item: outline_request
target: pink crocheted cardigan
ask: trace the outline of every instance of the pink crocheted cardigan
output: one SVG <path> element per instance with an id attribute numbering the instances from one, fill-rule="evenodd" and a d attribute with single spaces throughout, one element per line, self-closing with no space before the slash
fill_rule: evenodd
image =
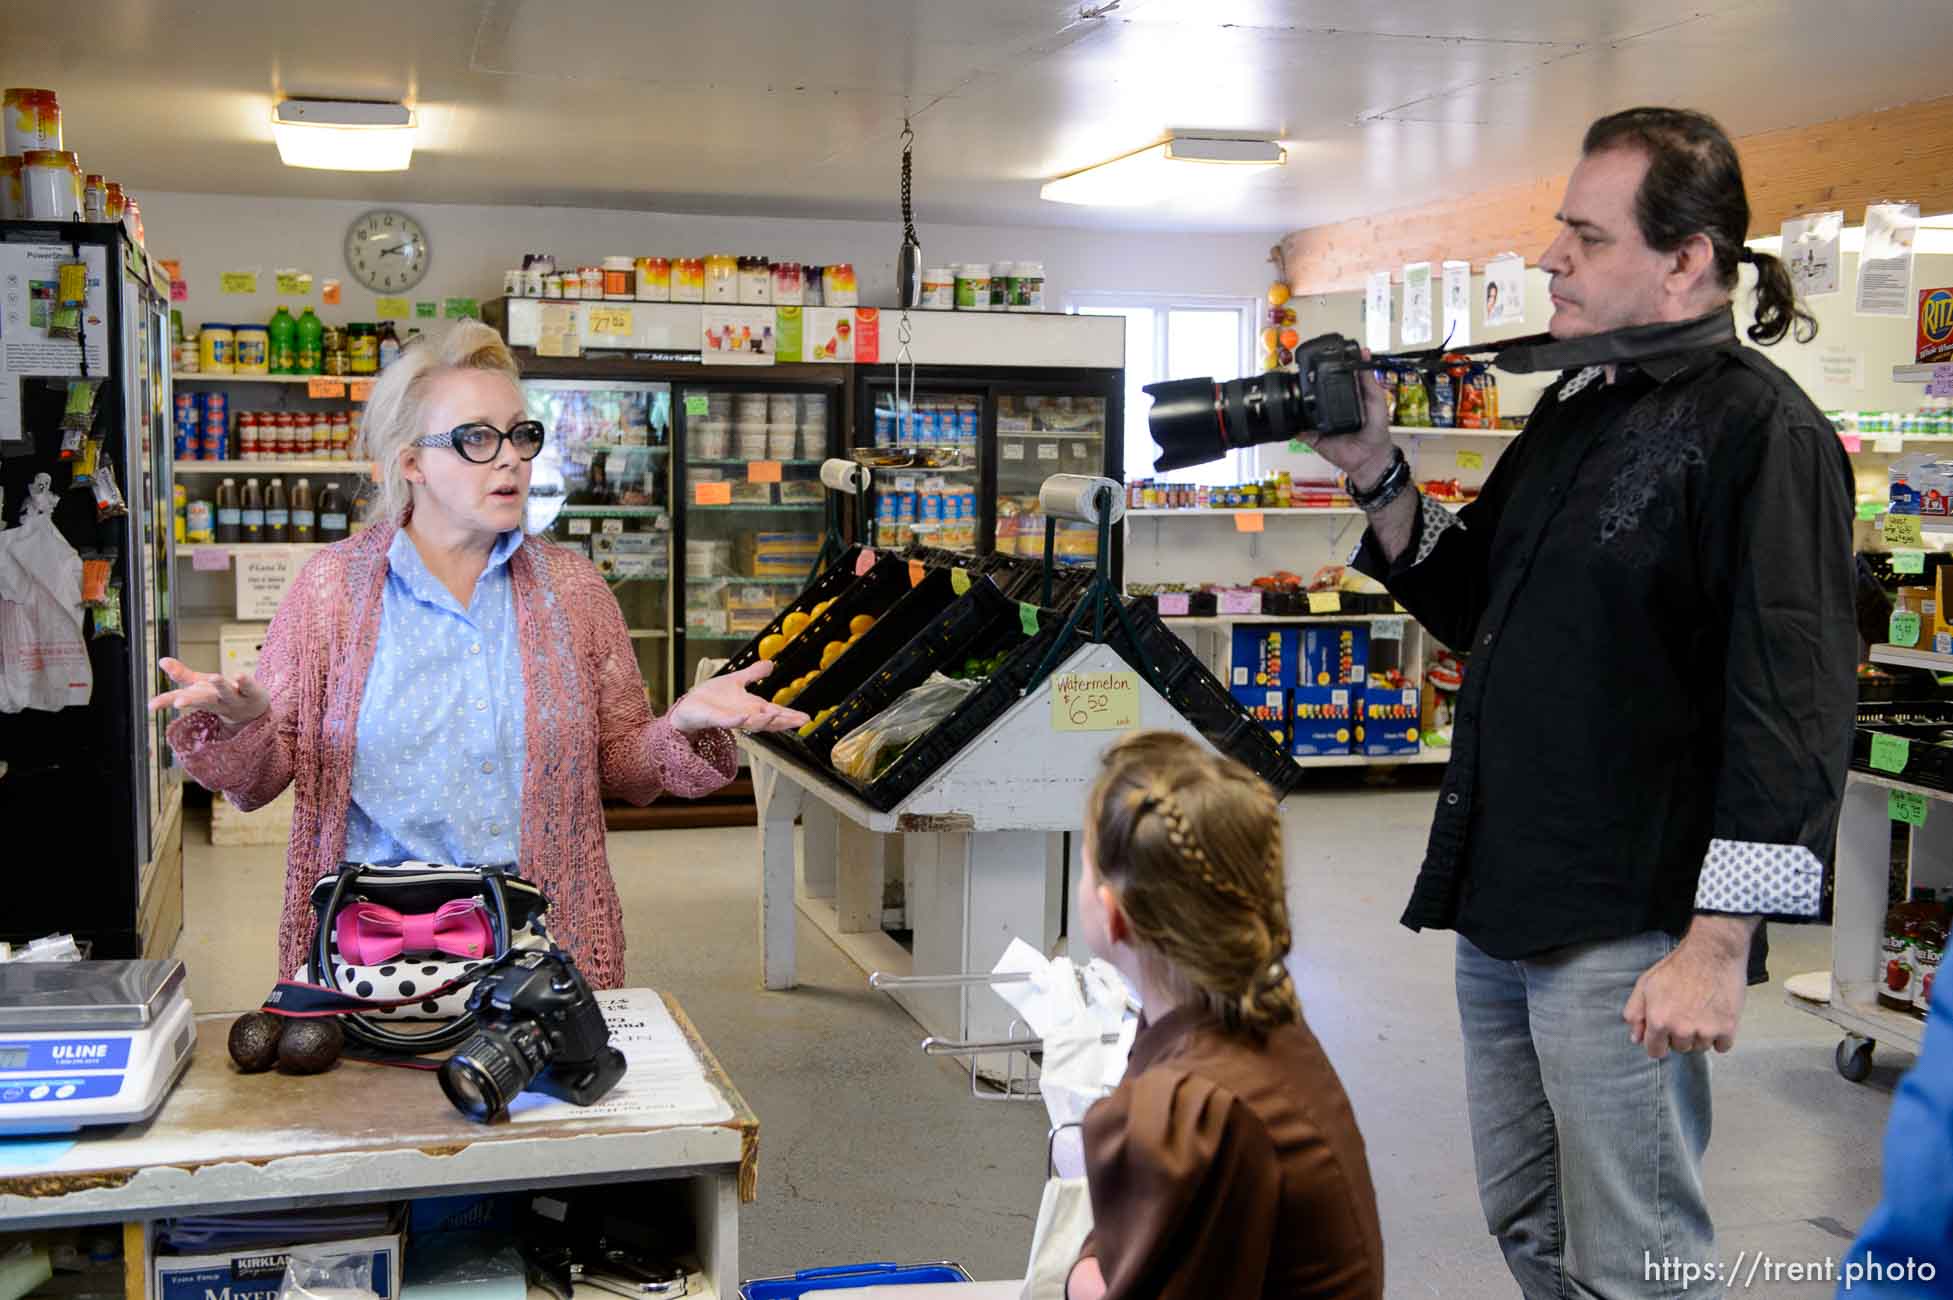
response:
<path id="1" fill-rule="evenodd" d="M 652 715 L 619 605 L 596 569 L 582 556 L 532 535 L 509 560 L 526 692 L 526 763 L 522 790 L 520 871 L 549 897 L 551 935 L 570 950 L 594 987 L 618 987 L 624 975 L 621 907 L 606 857 L 604 795 L 644 805 L 663 793 L 695 798 L 724 786 L 737 772 L 737 750 L 730 733 L 715 729 L 688 737 Z M 295 790 L 284 905 L 279 928 L 280 975 L 301 966 L 316 923 L 308 902 L 311 886 L 342 864 L 354 742 L 364 686 L 376 651 L 389 546 L 397 525 L 377 525 L 325 549 L 306 564 L 271 622 L 255 675 L 273 701 L 269 712 L 226 737 L 215 715 L 194 711 L 172 724 L 168 738 L 191 777 L 246 811 L 265 805 L 291 784 Z"/>

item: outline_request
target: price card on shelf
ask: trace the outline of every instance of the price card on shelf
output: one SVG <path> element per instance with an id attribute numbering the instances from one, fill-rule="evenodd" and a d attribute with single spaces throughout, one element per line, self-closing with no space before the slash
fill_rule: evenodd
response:
<path id="1" fill-rule="evenodd" d="M 1891 553 L 1891 569 L 1896 574 L 1922 574 L 1924 570 L 1924 552 L 1916 550 L 1897 550 Z"/>
<path id="2" fill-rule="evenodd" d="M 1931 396 L 1953 396 L 1953 364 L 1935 365 L 1926 386 L 1926 395 Z"/>
<path id="3" fill-rule="evenodd" d="M 1057 460 L 1059 456 L 1059 446 L 1055 443 L 1039 443 L 1036 456 L 1040 460 Z"/>
<path id="4" fill-rule="evenodd" d="M 1234 514 L 1234 523 L 1236 531 L 1244 533 L 1262 533 L 1265 529 L 1265 519 L 1262 511 L 1239 511 Z"/>
<path id="5" fill-rule="evenodd" d="M 1905 823 L 1915 827 L 1923 826 L 1927 815 L 1928 797 L 1921 792 L 1898 790 L 1888 790 L 1888 817 L 1893 821 Z"/>
<path id="6" fill-rule="evenodd" d="M 348 388 L 348 394 L 351 401 L 364 403 L 369 399 L 372 387 L 372 381 L 350 381 Z"/>
<path id="7" fill-rule="evenodd" d="M 375 315 L 382 320 L 406 320 L 412 317 L 412 303 L 407 297 L 382 297 L 376 298 Z"/>
<path id="8" fill-rule="evenodd" d="M 1943 632 L 1936 632 L 1934 636 L 1933 644 L 1934 652 L 1938 654 L 1953 654 L 1953 633 Z"/>
<path id="9" fill-rule="evenodd" d="M 622 535 L 625 530 L 625 521 L 621 518 L 606 518 L 601 521 L 601 532 L 606 535 Z"/>
<path id="10" fill-rule="evenodd" d="M 1909 742 L 1906 738 L 1882 733 L 1873 733 L 1870 749 L 1870 766 L 1875 770 L 1897 775 L 1905 771 L 1909 758 Z"/>
<path id="11" fill-rule="evenodd" d="M 479 305 L 476 299 L 464 297 L 448 297 L 443 300 L 443 315 L 448 319 L 458 319 L 479 318 Z"/>
<path id="12" fill-rule="evenodd" d="M 230 564 L 230 554 L 227 548 L 212 546 L 200 546 L 193 549 L 193 570 L 203 572 L 226 571 Z"/>
<path id="13" fill-rule="evenodd" d="M 1057 732 L 1114 731 L 1131 730 L 1139 725 L 1139 681 L 1137 673 L 1098 672 L 1094 673 L 1059 673 L 1052 676 L 1052 727 Z"/>
<path id="14" fill-rule="evenodd" d="M 1039 631 L 1039 609 L 1034 605 L 1020 601 L 1018 605 L 1021 629 L 1026 636 L 1035 637 Z"/>
<path id="15" fill-rule="evenodd" d="M 709 397 L 704 394 L 686 394 L 684 401 L 686 415 L 691 418 L 705 417 L 709 412 Z"/>
<path id="16" fill-rule="evenodd" d="M 1888 513 L 1884 519 L 1882 535 L 1889 547 L 1900 548 L 1923 549 L 1923 535 L 1920 516 Z"/>
<path id="17" fill-rule="evenodd" d="M 414 305 L 414 317 L 421 319 L 429 319 L 437 317 L 439 306 L 437 302 L 417 300 Z"/>
<path id="18" fill-rule="evenodd" d="M 1340 592 L 1332 591 L 1312 591 L 1307 594 L 1310 614 L 1335 614 L 1341 612 Z"/>
<path id="19" fill-rule="evenodd" d="M 308 382 L 308 397 L 321 399 L 342 398 L 346 395 L 346 386 L 344 381 L 334 378 L 313 377 Z"/>
<path id="20" fill-rule="evenodd" d="M 1222 590 L 1217 595 L 1218 612 L 1222 614 L 1247 615 L 1258 615 L 1261 611 L 1262 598 L 1260 591 L 1246 590 Z"/>
<path id="21" fill-rule="evenodd" d="M 782 481 L 782 464 L 777 461 L 755 461 L 749 463 L 747 478 L 750 483 L 778 483 Z"/>
<path id="22" fill-rule="evenodd" d="M 1879 434 L 1874 440 L 1873 451 L 1878 454 L 1891 455 L 1904 454 L 1904 441 L 1903 434 Z"/>
<path id="23" fill-rule="evenodd" d="M 694 502 L 700 506 L 727 506 L 731 504 L 731 486 L 730 482 L 699 482 L 694 485 Z"/>
<path id="24" fill-rule="evenodd" d="M 567 521 L 569 536 L 587 536 L 592 534 L 592 520 L 584 518 L 574 518 Z"/>
<path id="25" fill-rule="evenodd" d="M 1920 616 L 1916 613 L 1904 610 L 1893 611 L 1890 617 L 1888 633 L 1890 644 L 1900 647 L 1912 647 L 1917 646 L 1921 629 Z"/>
<path id="26" fill-rule="evenodd" d="M 634 333 L 633 310 L 627 307 L 589 308 L 587 327 L 589 333 L 628 336 Z"/>
<path id="27" fill-rule="evenodd" d="M 1400 641 L 1404 639 L 1406 628 L 1406 620 L 1402 617 L 1389 617 L 1375 619 L 1372 624 L 1371 641 L 1388 640 Z"/>
<path id="28" fill-rule="evenodd" d="M 967 570 L 959 566 L 951 569 L 950 575 L 952 588 L 955 594 L 959 596 L 967 594 L 971 587 L 971 577 Z"/>
<path id="29" fill-rule="evenodd" d="M 1001 459 L 1008 461 L 1019 461 L 1025 458 L 1023 444 L 1015 442 L 1001 443 Z"/>
<path id="30" fill-rule="evenodd" d="M 1160 593 L 1157 598 L 1159 612 L 1161 616 L 1187 616 L 1190 611 L 1190 594 L 1183 592 L 1173 592 L 1171 593 Z"/>
<path id="31" fill-rule="evenodd" d="M 908 565 L 908 574 L 912 587 L 920 585 L 926 577 L 926 568 L 921 560 L 909 560 Z"/>
<path id="32" fill-rule="evenodd" d="M 1458 451 L 1456 455 L 1456 466 L 1462 470 L 1482 470 L 1484 466 L 1483 454 L 1475 451 Z"/>

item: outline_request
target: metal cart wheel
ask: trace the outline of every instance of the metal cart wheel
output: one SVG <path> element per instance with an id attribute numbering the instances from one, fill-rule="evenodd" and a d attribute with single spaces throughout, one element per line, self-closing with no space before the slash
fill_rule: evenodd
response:
<path id="1" fill-rule="evenodd" d="M 1847 1081 L 1860 1084 L 1870 1076 L 1875 1041 L 1855 1035 L 1847 1035 L 1840 1042 L 1836 1050 L 1835 1061 L 1838 1072 Z"/>

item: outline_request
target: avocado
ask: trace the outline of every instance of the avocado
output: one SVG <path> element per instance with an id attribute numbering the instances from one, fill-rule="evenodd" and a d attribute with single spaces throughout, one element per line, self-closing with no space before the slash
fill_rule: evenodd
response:
<path id="1" fill-rule="evenodd" d="M 296 1074 L 316 1074 L 331 1068 L 338 1061 L 344 1046 L 344 1032 L 336 1018 L 296 1019 L 286 1026 L 279 1041 L 278 1062 L 283 1071 Z"/>
<path id="2" fill-rule="evenodd" d="M 228 1036 L 228 1049 L 239 1070 L 245 1073 L 254 1073 L 266 1070 L 277 1064 L 283 1019 L 269 1013 L 258 1011 L 244 1014 L 235 1020 Z"/>

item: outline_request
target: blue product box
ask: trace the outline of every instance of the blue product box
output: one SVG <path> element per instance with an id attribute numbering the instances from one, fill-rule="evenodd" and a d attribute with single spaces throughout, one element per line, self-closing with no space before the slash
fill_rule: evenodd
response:
<path id="1" fill-rule="evenodd" d="M 433 1234 L 461 1232 L 512 1232 L 514 1227 L 514 1200 L 509 1193 L 423 1198 L 410 1202 L 408 1228 L 410 1240 Z"/>
<path id="2" fill-rule="evenodd" d="M 979 432 L 979 411 L 973 406 L 958 409 L 959 436 L 964 441 L 975 441 Z"/>
<path id="3" fill-rule="evenodd" d="M 1263 728 L 1285 750 L 1288 743 L 1289 709 L 1289 692 L 1281 688 L 1235 687 L 1230 689 L 1233 697 Z"/>
<path id="4" fill-rule="evenodd" d="M 1358 720 L 1355 734 L 1358 752 L 1372 756 L 1413 755 L 1420 751 L 1420 690 L 1416 687 L 1394 688 L 1373 688 L 1358 693 Z"/>
<path id="5" fill-rule="evenodd" d="M 1315 687 L 1361 685 L 1366 676 L 1369 629 L 1367 624 L 1322 624 L 1307 627 L 1302 634 L 1302 650 L 1295 684 Z"/>
<path id="6" fill-rule="evenodd" d="M 1269 625 L 1236 626 L 1233 630 L 1230 687 L 1240 689 L 1288 688 L 1298 684 L 1296 653 L 1298 637 L 1296 629 Z"/>
<path id="7" fill-rule="evenodd" d="M 295 1246 L 258 1246 L 196 1256 L 157 1254 L 153 1260 L 150 1300 L 208 1300 L 212 1297 L 226 1297 L 230 1300 L 275 1300 L 280 1293 L 287 1257 Z M 312 1244 L 350 1253 L 373 1252 L 372 1285 L 382 1300 L 399 1295 L 404 1252 L 400 1233 L 356 1239 Z"/>
<path id="8" fill-rule="evenodd" d="M 1353 688 L 1346 686 L 1300 686 L 1293 691 L 1291 715 L 1292 754 L 1297 757 L 1344 755 L 1352 753 L 1353 728 Z"/>

